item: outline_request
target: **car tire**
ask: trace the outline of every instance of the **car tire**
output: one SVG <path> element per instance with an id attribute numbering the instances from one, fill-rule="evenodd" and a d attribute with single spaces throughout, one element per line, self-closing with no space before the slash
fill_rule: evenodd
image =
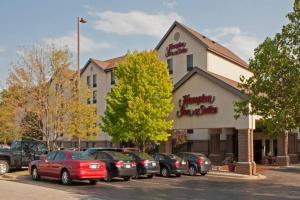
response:
<path id="1" fill-rule="evenodd" d="M 91 186 L 92 185 L 97 185 L 98 181 L 99 180 L 89 180 Z"/>
<path id="2" fill-rule="evenodd" d="M 63 185 L 70 185 L 72 182 L 69 172 L 67 170 L 63 170 L 61 174 L 61 181 Z"/>
<path id="3" fill-rule="evenodd" d="M 204 176 L 208 173 L 200 173 L 202 177 L 203 176 Z"/>
<path id="4" fill-rule="evenodd" d="M 129 181 L 131 177 L 129 176 L 130 177 L 126 177 L 122 178 L 125 180 L 123 181 Z"/>
<path id="5" fill-rule="evenodd" d="M 32 179 L 33 181 L 37 181 L 41 179 L 40 178 L 37 168 L 38 167 L 33 166 L 32 169 L 31 173 L 32 177 Z"/>
<path id="6" fill-rule="evenodd" d="M 152 179 L 154 175 L 155 174 L 151 174 L 147 176 L 147 178 Z"/>
<path id="7" fill-rule="evenodd" d="M 167 167 L 163 167 L 161 170 L 161 175 L 164 177 L 169 177 L 170 173 Z"/>
<path id="8" fill-rule="evenodd" d="M 176 174 L 176 177 L 181 177 L 181 174 Z"/>
<path id="9" fill-rule="evenodd" d="M 8 161 L 4 160 L 0 160 L 0 175 L 3 175 L 9 171 L 9 166 Z"/>
<path id="10" fill-rule="evenodd" d="M 107 175 L 105 179 L 103 179 L 107 182 L 111 182 L 112 181 L 112 177 L 110 172 L 107 168 L 106 171 L 107 169 Z"/>
<path id="11" fill-rule="evenodd" d="M 196 176 L 197 172 L 195 167 L 194 166 L 190 166 L 189 168 L 189 172 L 188 170 L 190 176 Z"/>

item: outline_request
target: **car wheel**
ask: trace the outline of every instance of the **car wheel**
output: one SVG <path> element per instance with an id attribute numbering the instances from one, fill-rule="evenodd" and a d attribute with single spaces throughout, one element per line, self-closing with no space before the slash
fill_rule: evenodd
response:
<path id="1" fill-rule="evenodd" d="M 34 166 L 32 169 L 32 174 L 31 172 L 32 176 L 32 180 L 37 181 L 40 179 L 40 176 L 39 176 L 37 168 Z"/>
<path id="2" fill-rule="evenodd" d="M 112 181 L 112 177 L 110 172 L 107 168 L 107 175 L 105 179 L 103 179 L 107 182 L 111 182 Z"/>
<path id="3" fill-rule="evenodd" d="M 90 184 L 92 185 L 96 185 L 98 181 L 99 180 L 89 180 Z"/>
<path id="4" fill-rule="evenodd" d="M 147 177 L 151 179 L 151 177 L 152 179 L 154 175 L 152 174 L 148 175 Z"/>
<path id="5" fill-rule="evenodd" d="M 123 181 L 129 181 L 131 177 L 129 176 L 130 177 L 126 177 L 122 178 L 125 180 Z"/>
<path id="6" fill-rule="evenodd" d="M 196 176 L 197 173 L 195 167 L 194 166 L 190 166 L 189 169 L 189 175 L 192 176 Z"/>
<path id="7" fill-rule="evenodd" d="M 200 173 L 202 177 L 203 176 L 204 176 L 208 173 Z"/>
<path id="8" fill-rule="evenodd" d="M 181 177 L 181 174 L 176 174 L 176 177 Z"/>
<path id="9" fill-rule="evenodd" d="M 8 172 L 9 170 L 9 165 L 7 161 L 5 160 L 0 160 L 0 175 L 2 175 Z"/>
<path id="10" fill-rule="evenodd" d="M 61 181 L 63 185 L 70 185 L 72 181 L 70 177 L 69 172 L 67 170 L 63 170 L 62 174 L 61 175 Z"/>
<path id="11" fill-rule="evenodd" d="M 170 173 L 169 175 L 169 171 L 168 168 L 164 167 L 161 169 L 161 175 L 164 177 L 169 177 Z"/>

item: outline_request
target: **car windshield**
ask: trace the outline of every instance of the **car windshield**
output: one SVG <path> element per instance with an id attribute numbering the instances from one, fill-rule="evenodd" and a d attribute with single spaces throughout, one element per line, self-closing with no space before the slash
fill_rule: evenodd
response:
<path id="1" fill-rule="evenodd" d="M 74 160 L 94 160 L 94 159 L 90 153 L 86 152 L 71 152 L 71 159 Z"/>
<path id="2" fill-rule="evenodd" d="M 153 157 L 146 153 L 141 152 L 139 153 L 135 153 L 141 158 L 147 160 L 153 160 Z"/>
<path id="3" fill-rule="evenodd" d="M 176 160 L 180 160 L 178 161 L 183 160 L 181 158 L 173 154 L 169 154 L 167 155 L 171 158 L 169 159 Z"/>
<path id="4" fill-rule="evenodd" d="M 115 152 L 113 151 L 108 153 L 112 156 L 114 156 L 112 157 L 116 160 L 133 160 L 128 156 L 119 152 Z"/>

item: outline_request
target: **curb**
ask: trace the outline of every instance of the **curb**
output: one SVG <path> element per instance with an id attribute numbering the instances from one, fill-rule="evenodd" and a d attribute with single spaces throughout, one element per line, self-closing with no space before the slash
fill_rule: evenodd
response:
<path id="1" fill-rule="evenodd" d="M 207 174 L 208 175 L 214 177 L 219 177 L 233 179 L 251 180 L 261 180 L 266 179 L 266 176 L 260 174 L 251 176 L 247 175 L 238 174 L 225 172 L 212 172 L 212 171 Z"/>

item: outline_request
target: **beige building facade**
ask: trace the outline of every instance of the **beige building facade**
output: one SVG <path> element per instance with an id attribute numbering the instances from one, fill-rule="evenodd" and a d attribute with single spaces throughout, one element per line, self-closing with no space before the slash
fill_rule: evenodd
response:
<path id="1" fill-rule="evenodd" d="M 160 145 L 160 150 L 165 152 L 188 151 L 202 152 L 208 155 L 214 163 L 221 163 L 226 157 L 231 156 L 237 161 L 237 172 L 247 174 L 255 174 L 255 162 L 265 162 L 264 158 L 268 156 L 276 156 L 277 162 L 283 164 L 290 162 L 298 162 L 298 156 L 300 152 L 300 136 L 297 130 L 289 137 L 268 138 L 255 127 L 256 116 L 245 116 L 238 119 L 234 119 L 234 103 L 246 98 L 237 87 L 241 76 L 248 78 L 253 75 L 248 68 L 247 63 L 225 47 L 190 28 L 175 21 L 156 47 L 161 59 L 168 63 L 170 75 L 174 84 L 173 101 L 175 107 L 169 118 L 174 120 L 173 134 L 169 141 Z M 90 59 L 82 69 L 81 76 L 93 90 L 94 98 L 89 102 L 97 104 L 97 115 L 103 115 L 106 107 L 105 97 L 114 85 L 113 67 L 125 57 L 119 57 L 113 59 L 102 61 L 95 59 Z M 111 139 L 106 133 L 101 132 L 94 141 L 86 141 L 86 147 L 103 146 L 112 146 Z M 75 146 L 70 140 L 69 144 L 61 142 L 66 146 Z M 183 138 L 180 143 L 176 140 L 179 137 Z"/>

